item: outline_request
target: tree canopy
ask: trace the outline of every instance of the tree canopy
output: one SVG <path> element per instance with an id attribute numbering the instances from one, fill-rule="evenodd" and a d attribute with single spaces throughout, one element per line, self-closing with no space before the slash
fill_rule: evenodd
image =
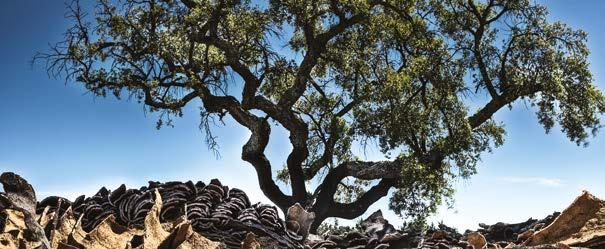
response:
<path id="1" fill-rule="evenodd" d="M 473 176 L 481 155 L 504 143 L 505 125 L 492 116 L 516 101 L 525 101 L 535 108 L 538 120 L 547 131 L 557 126 L 575 143 L 582 146 L 600 127 L 599 115 L 605 111 L 605 97 L 595 86 L 589 67 L 586 33 L 559 22 L 550 22 L 546 7 L 529 0 L 274 0 L 266 1 L 232 0 L 98 0 L 93 10 L 87 11 L 76 1 L 67 6 L 72 25 L 66 32 L 65 39 L 36 57 L 45 61 L 50 74 L 81 83 L 91 92 L 99 96 L 128 96 L 142 102 L 152 111 L 162 112 L 157 126 L 169 124 L 172 118 L 182 115 L 182 108 L 195 100 L 200 100 L 201 127 L 211 148 L 217 148 L 212 131 L 215 123 L 227 115 L 252 132 L 240 156 L 255 168 L 260 187 L 266 196 L 283 210 L 297 202 L 316 213 L 315 230 L 326 217 L 354 218 L 364 213 L 371 204 L 390 193 L 390 207 L 399 214 L 423 219 L 453 195 L 453 179 Z M 292 148 L 286 162 L 270 162 L 264 154 L 274 126 L 280 126 L 287 130 Z M 351 148 L 375 143 L 388 161 L 365 161 Z M 286 181 L 292 190 L 282 191 L 275 180 Z M 308 189 L 308 181 L 319 182 L 315 190 Z"/>

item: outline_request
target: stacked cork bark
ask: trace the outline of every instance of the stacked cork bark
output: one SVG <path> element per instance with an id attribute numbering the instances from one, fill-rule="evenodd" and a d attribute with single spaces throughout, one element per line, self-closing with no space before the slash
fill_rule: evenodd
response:
<path id="1" fill-rule="evenodd" d="M 61 197 L 51 196 L 37 202 L 33 187 L 18 175 L 9 172 L 1 174 L 0 179 L 5 191 L 0 193 L 0 248 L 76 249 L 81 248 L 114 248 L 118 249 L 173 248 L 186 249 L 190 248 L 225 249 L 235 248 L 254 249 L 266 248 L 353 249 L 395 249 L 402 248 L 455 249 L 522 248 L 546 249 L 551 248 L 564 249 L 572 247 L 605 248 L 605 202 L 584 191 L 568 208 L 539 220 L 533 219 L 514 224 L 498 223 L 491 225 L 479 224 L 479 230 L 461 233 L 443 224 L 431 228 L 426 231 L 400 230 L 383 218 L 381 211 L 375 212 L 361 222 L 357 228 L 342 234 L 332 232 L 320 235 L 310 234 L 308 229 L 315 215 L 306 211 L 302 206 L 295 204 L 288 210 L 284 221 L 274 206 L 260 203 L 252 204 L 244 191 L 222 185 L 220 181 L 215 179 L 206 184 L 199 182 L 152 182 L 138 189 L 128 189 L 124 184 L 114 190 L 102 188 L 94 195 L 89 197 L 81 196 L 72 201 Z"/>
<path id="2" fill-rule="evenodd" d="M 6 221 L 10 223 L 9 229 L 19 230 L 19 226 L 13 224 L 21 215 L 24 220 L 31 220 L 30 224 L 23 224 L 22 234 L 16 233 L 13 239 L 23 241 L 17 243 L 59 248 L 59 244 L 79 248 L 86 248 L 87 241 L 78 241 L 76 232 L 86 238 L 99 233 L 99 227 L 122 231 L 117 234 L 128 234 L 129 239 L 123 241 L 115 241 L 115 248 L 143 248 L 150 220 L 156 219 L 169 233 L 179 229 L 184 230 L 189 229 L 209 240 L 217 242 L 224 248 L 240 248 L 250 233 L 266 247 L 281 248 L 301 248 L 307 232 L 288 229 L 285 222 L 279 218 L 278 211 L 274 206 L 257 203 L 252 205 L 246 194 L 242 190 L 225 187 L 216 179 L 207 184 L 200 182 L 172 182 L 166 183 L 150 182 L 148 186 L 137 189 L 128 189 L 123 185 L 113 191 L 102 187 L 94 196 L 89 197 L 81 196 L 72 202 L 64 198 L 53 196 L 36 203 L 33 188 L 17 175 L 10 173 L 4 173 L 1 178 L 6 192 L 0 195 L 2 214 L 0 218 L 0 231 L 11 233 L 7 230 Z M 63 229 L 69 230 L 67 234 L 57 236 L 57 231 Z M 37 236 L 27 236 L 34 230 Z M 291 209 L 303 209 L 297 205 Z M 184 224 L 191 228 L 178 227 Z"/>

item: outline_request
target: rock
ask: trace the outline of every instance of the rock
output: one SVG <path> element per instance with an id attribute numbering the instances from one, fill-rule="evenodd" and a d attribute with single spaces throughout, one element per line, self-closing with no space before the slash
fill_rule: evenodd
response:
<path id="1" fill-rule="evenodd" d="M 472 246 L 466 241 L 458 241 L 457 245 L 458 247 L 467 248 Z"/>
<path id="2" fill-rule="evenodd" d="M 0 181 L 2 184 L 5 191 L 2 195 L 2 207 L 6 206 L 21 212 L 23 216 L 23 221 L 25 224 L 24 235 L 26 240 L 40 242 L 45 248 L 50 248 L 50 244 L 46 236 L 43 228 L 36 219 L 36 196 L 33 187 L 24 179 L 18 175 L 11 172 L 5 172 L 0 175 Z"/>
<path id="3" fill-rule="evenodd" d="M 383 217 L 381 210 L 378 210 L 370 215 L 370 216 L 361 222 L 361 226 L 364 231 L 365 232 L 369 234 L 388 233 L 396 232 L 396 229 L 385 219 Z"/>
<path id="4" fill-rule="evenodd" d="M 443 239 L 447 237 L 448 235 L 447 231 L 439 230 L 435 232 L 432 235 L 432 239 Z"/>
<path id="5" fill-rule="evenodd" d="M 26 180 L 15 174 L 11 172 L 6 172 L 0 175 L 0 181 L 3 185 L 5 191 L 5 195 L 10 202 L 11 205 L 20 209 L 23 209 L 31 214 L 35 214 L 36 206 L 36 196 L 33 188 Z"/>
<path id="6" fill-rule="evenodd" d="M 332 241 L 338 244 L 341 244 L 345 242 L 344 238 L 342 236 L 338 235 L 328 235 L 327 240 Z"/>
<path id="7" fill-rule="evenodd" d="M 478 232 L 482 233 L 488 241 L 504 241 L 513 242 L 517 240 L 518 234 L 522 233 L 531 228 L 539 221 L 531 218 L 524 222 L 511 224 L 499 222 L 492 225 L 480 224 L 481 229 L 478 230 Z"/>
<path id="8" fill-rule="evenodd" d="M 309 230 L 315 218 L 315 214 L 312 212 L 307 212 L 298 202 L 292 206 L 288 208 L 286 216 L 286 228 L 292 233 L 300 236 L 302 240 L 306 239 L 307 235 L 309 234 Z"/>
<path id="9" fill-rule="evenodd" d="M 199 248 L 208 249 L 224 249 L 224 247 L 218 242 L 212 241 L 206 238 L 200 234 L 189 229 L 188 232 L 189 235 L 185 241 L 179 245 L 176 249 L 195 249 Z"/>
<path id="10" fill-rule="evenodd" d="M 261 249 L 261 247 L 260 243 L 256 240 L 256 236 L 252 233 L 248 233 L 246 236 L 246 237 L 242 242 L 242 244 L 241 249 Z"/>
<path id="11" fill-rule="evenodd" d="M 391 243 L 396 242 L 400 240 L 404 237 L 402 234 L 398 233 L 388 233 L 390 234 L 385 234 L 380 241 L 382 243 Z"/>
<path id="12" fill-rule="evenodd" d="M 468 234 L 467 235 L 467 240 L 471 246 L 475 249 L 480 249 L 484 248 L 487 244 L 487 242 L 485 238 L 481 233 L 477 232 L 472 232 Z"/>
<path id="13" fill-rule="evenodd" d="M 452 248 L 448 245 L 444 243 L 440 243 L 436 244 L 436 247 L 439 249 L 448 249 Z"/>
<path id="14" fill-rule="evenodd" d="M 316 249 L 317 248 L 335 248 L 338 244 L 334 242 L 329 240 L 325 240 L 319 236 L 314 234 L 309 234 L 306 243 L 306 248 Z"/>
<path id="15" fill-rule="evenodd" d="M 460 240 L 463 236 L 454 229 L 443 224 L 439 224 L 437 227 L 433 227 L 429 228 L 423 241 L 419 242 L 417 247 L 424 248 L 436 249 L 455 248 L 462 248 L 466 249 L 471 247 L 468 242 Z"/>
<path id="16" fill-rule="evenodd" d="M 139 231 L 131 230 L 117 223 L 114 216 L 111 215 L 107 217 L 89 233 L 84 232 L 83 230 L 77 229 L 69 237 L 74 237 L 74 242 L 62 241 L 63 243 L 75 246 L 81 246 L 85 248 L 95 248 L 93 249 L 102 248 L 113 248 L 117 249 L 122 248 L 127 248 L 133 236 L 137 235 Z"/>
<path id="17" fill-rule="evenodd" d="M 19 231 L 27 229 L 27 227 L 24 220 L 24 216 L 23 212 L 16 210 L 6 209 L 5 211 L 4 209 L 5 215 L 5 223 L 4 228 L 2 232 L 5 233 L 10 233 L 14 231 Z"/>
<path id="18" fill-rule="evenodd" d="M 487 249 L 502 249 L 502 248 L 499 244 L 495 243 L 487 243 L 486 246 Z"/>
<path id="19" fill-rule="evenodd" d="M 89 233 L 84 231 L 81 226 L 81 219 L 76 220 L 69 208 L 60 219 L 56 229 L 51 232 L 51 249 L 64 249 L 87 248 L 93 249 L 154 248 L 174 248 L 191 249 L 195 248 L 212 249 L 220 249 L 220 243 L 211 241 L 199 236 L 195 236 L 188 223 L 184 219 L 182 224 L 173 226 L 172 232 L 165 231 L 159 221 L 159 210 L 161 206 L 161 200 L 159 197 L 155 207 L 148 213 L 144 231 L 134 228 L 128 228 L 119 224 L 113 215 L 107 217 Z M 22 236 L 26 230 L 24 218 L 20 211 L 5 209 L 9 219 L 7 228 L 9 232 L 0 233 L 0 248 L 39 248 L 42 243 L 29 241 Z M 16 247 L 11 246 L 19 244 Z"/>
<path id="20" fill-rule="evenodd" d="M 546 224 L 544 223 L 538 223 L 534 225 L 532 229 L 535 231 L 536 231 L 540 230 L 546 226 Z"/>
<path id="21" fill-rule="evenodd" d="M 571 246 L 586 247 L 596 247 L 605 245 L 605 201 L 597 198 L 585 190 L 581 195 L 576 198 L 571 205 L 564 210 L 552 223 L 543 229 L 537 232 L 527 241 L 526 245 L 531 246 L 560 243 Z"/>
<path id="22" fill-rule="evenodd" d="M 148 211 L 146 217 L 145 217 L 143 242 L 144 248 L 158 248 L 162 242 L 171 234 L 163 229 L 160 220 L 160 211 L 162 207 L 162 199 L 157 188 L 154 192 L 155 200 L 151 210 Z M 176 248 L 173 245 L 172 248 Z"/>
<path id="23" fill-rule="evenodd" d="M 532 236 L 534 235 L 535 231 L 534 232 L 533 228 L 522 233 L 517 236 L 517 242 L 523 242 L 528 239 Z"/>
<path id="24" fill-rule="evenodd" d="M 383 218 L 381 210 L 380 210 L 372 214 L 360 223 L 359 230 L 354 230 L 341 235 L 335 234 L 327 234 L 324 240 L 316 235 L 310 235 L 306 244 L 308 248 L 369 248 L 373 249 L 388 248 L 406 248 L 417 247 L 419 243 L 413 243 L 415 237 L 403 233 L 397 230 Z"/>
<path id="25" fill-rule="evenodd" d="M 0 248 L 4 249 L 19 248 L 19 241 L 13 234 L 7 233 L 4 233 L 0 234 Z"/>
<path id="26" fill-rule="evenodd" d="M 517 247 L 516 246 L 516 244 L 511 242 L 512 243 L 510 243 L 504 247 L 505 249 L 509 249 Z"/>

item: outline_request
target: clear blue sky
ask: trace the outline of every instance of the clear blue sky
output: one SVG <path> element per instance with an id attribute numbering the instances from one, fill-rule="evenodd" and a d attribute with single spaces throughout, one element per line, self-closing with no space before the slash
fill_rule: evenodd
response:
<path id="1" fill-rule="evenodd" d="M 198 129 L 199 116 L 196 103 L 188 107 L 183 118 L 175 120 L 175 128 L 155 129 L 156 116 L 146 114 L 141 106 L 134 102 L 95 98 L 77 85 L 49 79 L 41 65 L 30 67 L 29 62 L 36 51 L 45 50 L 49 42 L 59 41 L 68 24 L 63 18 L 64 6 L 61 1 L 26 0 L 20 1 L 4 1 L 0 10 L 0 171 L 14 171 L 26 177 L 38 191 L 39 196 L 60 195 L 73 198 L 82 193 L 90 195 L 103 185 L 113 189 L 123 182 L 132 187 L 144 186 L 148 180 L 204 180 L 219 178 L 227 185 L 244 189 L 256 201 L 268 202 L 257 187 L 257 181 L 252 167 L 240 159 L 240 149 L 248 135 L 247 131 L 228 120 L 227 126 L 216 130 L 221 146 L 221 158 L 217 158 L 208 150 Z M 497 119 L 505 122 L 508 133 L 506 144 L 492 154 L 486 155 L 478 168 L 479 173 L 468 181 L 460 182 L 454 210 L 444 210 L 435 218 L 462 229 L 473 228 L 480 222 L 492 223 L 498 221 L 514 222 L 542 216 L 563 208 L 584 188 L 599 196 L 605 197 L 605 171 L 602 167 L 605 148 L 605 131 L 591 141 L 589 148 L 577 147 L 558 132 L 546 135 L 536 121 L 535 115 L 522 103 L 518 103 L 512 111 L 503 110 L 496 114 Z M 605 36 L 603 12 L 605 1 L 596 0 L 572 1 L 557 0 L 548 2 L 553 20 L 560 20 L 588 31 L 591 51 L 591 67 L 598 85 L 604 90 Z M 275 165 L 280 165 L 286 157 L 289 147 L 286 134 L 278 129 L 278 137 L 272 138 L 267 153 Z M 386 198 L 368 210 L 386 209 Z M 393 213 L 387 213 L 393 224 L 398 222 Z"/>

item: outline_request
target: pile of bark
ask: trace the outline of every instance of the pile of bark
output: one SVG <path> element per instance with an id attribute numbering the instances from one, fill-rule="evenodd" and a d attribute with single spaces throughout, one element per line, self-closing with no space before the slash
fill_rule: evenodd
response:
<path id="1" fill-rule="evenodd" d="M 91 197 L 80 196 L 73 203 L 64 198 L 52 196 L 37 203 L 33 187 L 15 173 L 5 173 L 0 176 L 5 192 L 0 194 L 0 248 L 198 248 L 288 248 L 302 248 L 308 231 L 303 228 L 314 216 L 308 213 L 299 205 L 292 206 L 288 211 L 287 221 L 280 220 L 277 210 L 274 206 L 261 204 L 251 204 L 245 193 L 238 189 L 230 189 L 214 179 L 207 185 L 201 182 L 195 183 L 170 182 L 166 183 L 151 182 L 148 186 L 137 189 L 128 189 L 123 185 L 112 191 L 103 188 Z"/>
<path id="2" fill-rule="evenodd" d="M 361 223 L 358 230 L 341 234 L 327 234 L 323 236 L 311 235 L 307 241 L 307 246 L 311 248 L 323 248 L 327 249 L 340 248 L 372 249 L 385 248 L 416 248 L 437 249 L 460 248 L 468 249 L 479 248 L 502 248 L 531 247 L 525 243 L 537 228 L 550 224 L 553 215 L 541 220 L 531 219 L 525 222 L 513 224 L 499 223 L 492 225 L 480 224 L 482 228 L 477 231 L 467 231 L 463 234 L 458 233 L 455 229 L 442 224 L 430 229 L 425 233 L 397 230 L 383 218 L 381 212 L 377 211 Z M 540 244 L 537 248 L 562 248 L 555 243 Z"/>
<path id="3" fill-rule="evenodd" d="M 0 248 L 52 248 L 63 249 L 86 248 L 117 248 L 121 249 L 150 248 L 210 248 L 238 248 L 249 249 L 272 248 L 356 248 L 393 248 L 467 249 L 510 248 L 555 248 L 562 249 L 574 247 L 593 248 L 605 248 L 605 202 L 584 191 L 568 208 L 539 220 L 533 219 L 514 224 L 498 223 L 490 225 L 480 224 L 478 231 L 467 231 L 462 234 L 443 224 L 423 232 L 397 229 L 385 219 L 379 210 L 360 223 L 357 229 L 340 234 L 332 233 L 320 235 L 309 234 L 309 227 L 315 216 L 296 203 L 287 211 L 285 220 L 280 219 L 276 207 L 258 203 L 253 205 L 242 190 L 228 188 L 215 179 L 207 185 L 201 182 L 170 182 L 166 183 L 150 182 L 148 186 L 137 189 L 128 189 L 123 185 L 113 191 L 103 188 L 91 197 L 80 196 L 72 202 L 64 198 L 52 196 L 38 202 L 32 186 L 19 176 L 9 172 L 0 176 L 4 189 L 0 194 Z"/>
<path id="4" fill-rule="evenodd" d="M 310 235 L 305 245 L 310 248 L 325 248 L 327 249 L 338 248 L 415 248 L 422 242 L 422 236 L 419 234 L 409 234 L 398 230 L 383 217 L 380 210 L 371 215 L 359 224 L 359 229 L 354 230 L 343 234 L 326 234 L 322 236 L 314 235 Z"/>
<path id="5" fill-rule="evenodd" d="M 380 211 L 373 214 L 361 223 L 358 230 L 341 234 L 327 234 L 323 236 L 310 235 L 306 245 L 311 248 L 354 248 L 358 249 L 409 248 L 443 249 L 454 248 L 473 249 L 484 248 L 529 248 L 542 249 L 555 248 L 559 249 L 574 248 L 605 248 L 605 201 L 599 199 L 585 191 L 567 208 L 562 213 L 556 212 L 540 220 L 532 219 L 519 223 L 509 224 L 500 222 L 492 225 L 479 224 L 480 228 L 476 231 L 467 230 L 462 235 L 454 229 L 441 224 L 423 234 L 415 232 L 397 230 L 383 218 Z"/>

